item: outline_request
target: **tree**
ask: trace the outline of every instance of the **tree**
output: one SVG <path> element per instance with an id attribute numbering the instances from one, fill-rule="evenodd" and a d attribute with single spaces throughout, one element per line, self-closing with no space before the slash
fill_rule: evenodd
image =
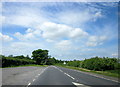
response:
<path id="1" fill-rule="evenodd" d="M 13 57 L 11 58 L 15 57 L 13 55 L 9 55 L 8 57 Z"/>
<path id="2" fill-rule="evenodd" d="M 52 58 L 48 58 L 46 64 L 48 65 L 52 65 L 56 63 L 56 59 L 54 57 Z"/>
<path id="3" fill-rule="evenodd" d="M 13 57 L 19 59 L 23 59 L 26 58 L 22 55 L 18 56 Z"/>
<path id="4" fill-rule="evenodd" d="M 33 60 L 35 60 L 37 64 L 41 65 L 42 64 L 43 65 L 44 63 L 45 65 L 48 58 L 48 50 L 37 49 L 39 50 L 34 50 L 32 53 Z"/>
<path id="5" fill-rule="evenodd" d="M 24 58 L 29 59 L 30 59 L 29 55 L 28 55 Z"/>

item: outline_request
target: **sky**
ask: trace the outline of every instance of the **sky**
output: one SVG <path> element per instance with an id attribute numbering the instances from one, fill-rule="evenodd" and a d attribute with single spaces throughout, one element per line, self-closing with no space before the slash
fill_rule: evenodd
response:
<path id="1" fill-rule="evenodd" d="M 90 58 L 95 56 L 106 57 L 117 57 L 118 55 L 118 3 L 112 2 L 88 2 L 35 2 L 2 2 L 2 4 L 0 7 L 2 7 L 2 14 L 0 17 L 0 19 L 2 19 L 0 26 L 2 27 L 2 31 L 0 33 L 0 40 L 2 44 L 2 49 L 0 53 L 7 56 L 12 54 L 13 55 L 27 55 L 31 56 L 33 51 L 38 49 L 49 50 L 49 55 L 58 59 L 65 60 L 82 60 L 86 58 Z"/>

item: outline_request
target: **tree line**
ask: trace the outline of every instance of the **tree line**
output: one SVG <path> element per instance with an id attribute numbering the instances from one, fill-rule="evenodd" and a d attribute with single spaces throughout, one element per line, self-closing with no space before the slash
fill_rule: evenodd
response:
<path id="1" fill-rule="evenodd" d="M 109 70 L 113 70 L 120 69 L 120 64 L 118 59 L 117 58 L 113 58 L 103 57 L 104 58 L 98 57 L 97 56 L 89 59 L 86 59 L 81 61 L 77 60 L 72 61 L 68 61 L 66 65 L 69 66 L 77 67 L 84 68 L 91 70 L 102 71 Z"/>
<path id="2" fill-rule="evenodd" d="M 2 67 L 8 67 L 15 66 L 26 65 L 30 64 L 45 65 L 53 65 L 57 63 L 63 63 L 63 61 L 55 59 L 56 58 L 52 57 L 49 55 L 48 54 L 49 51 L 47 50 L 37 49 L 39 50 L 34 50 L 32 53 L 32 57 L 31 59 L 28 55 L 26 56 L 22 55 L 18 56 L 9 55 L 9 56 L 0 55 L 0 61 L 2 61 Z"/>
<path id="3" fill-rule="evenodd" d="M 110 58 L 106 57 L 100 58 L 102 57 L 96 57 L 98 56 L 89 59 L 81 60 L 83 61 L 78 60 L 68 61 L 57 60 L 56 58 L 52 57 L 49 55 L 49 51 L 47 50 L 37 49 L 39 50 L 34 50 L 32 53 L 32 57 L 31 59 L 28 55 L 26 56 L 20 55 L 22 56 L 16 56 L 10 55 L 8 56 L 0 55 L 0 60 L 2 60 L 2 67 L 18 66 L 21 65 L 33 64 L 42 65 L 53 65 L 57 64 L 61 65 L 70 66 L 76 67 L 89 69 L 92 70 L 100 70 L 98 71 L 111 70 L 120 69 L 120 64 L 118 59 L 116 58 Z"/>

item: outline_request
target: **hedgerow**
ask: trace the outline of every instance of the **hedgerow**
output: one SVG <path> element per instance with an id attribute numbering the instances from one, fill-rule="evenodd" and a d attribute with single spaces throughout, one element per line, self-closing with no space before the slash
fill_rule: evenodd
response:
<path id="1" fill-rule="evenodd" d="M 9 57 L 3 57 L 2 60 L 2 67 L 8 67 L 15 66 L 24 65 L 31 64 L 35 64 L 35 61 L 34 61 L 30 59 L 20 59 Z"/>
<path id="2" fill-rule="evenodd" d="M 117 58 L 112 58 L 104 57 L 102 58 L 98 57 L 94 57 L 92 58 L 83 60 L 83 61 L 76 60 L 72 61 L 67 61 L 67 64 L 65 65 L 70 66 L 84 68 L 91 70 L 103 71 L 108 70 L 115 70 L 120 69 L 120 64 Z"/>

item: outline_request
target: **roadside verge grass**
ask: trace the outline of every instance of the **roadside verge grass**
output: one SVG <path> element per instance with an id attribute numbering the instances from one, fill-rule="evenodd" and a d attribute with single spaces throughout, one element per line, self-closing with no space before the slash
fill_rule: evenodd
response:
<path id="1" fill-rule="evenodd" d="M 85 72 L 89 72 L 103 75 L 113 77 L 120 78 L 120 70 L 113 70 L 99 71 L 90 70 L 83 68 L 75 67 L 62 65 L 55 65 L 58 66 L 66 68 L 73 69 Z"/>
<path id="2" fill-rule="evenodd" d="M 30 66 L 41 67 L 45 67 L 49 65 L 41 65 L 31 64 L 29 65 L 23 65 L 15 66 L 3 67 L 1 68 L 6 68 L 19 67 L 25 67 Z"/>

